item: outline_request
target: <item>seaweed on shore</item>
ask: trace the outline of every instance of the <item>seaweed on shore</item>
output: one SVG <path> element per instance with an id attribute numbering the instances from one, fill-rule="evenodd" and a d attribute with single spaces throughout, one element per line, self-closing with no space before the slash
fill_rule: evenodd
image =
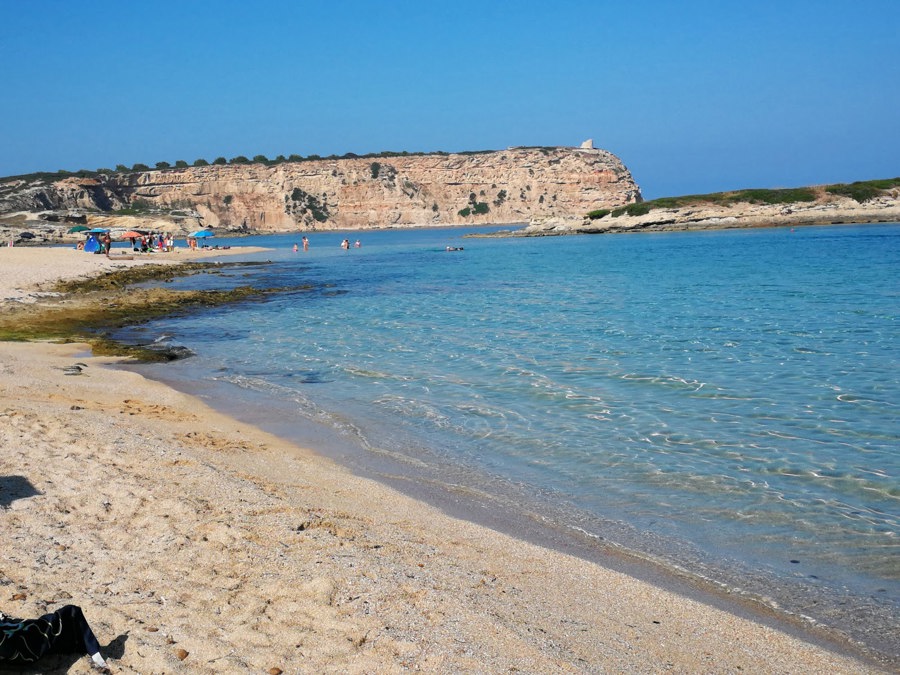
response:
<path id="1" fill-rule="evenodd" d="M 149 281 L 159 281 L 168 282 L 174 279 L 201 273 L 216 274 L 226 270 L 241 267 L 259 266 L 269 264 L 265 262 L 191 262 L 172 265 L 158 264 L 144 265 L 117 270 L 86 278 L 63 280 L 56 282 L 50 287 L 51 292 L 72 293 L 111 290 Z"/>
<path id="2" fill-rule="evenodd" d="M 266 297 L 278 293 L 313 290 L 309 285 L 288 287 L 258 288 L 243 286 L 227 290 L 175 290 L 163 288 L 132 288 L 132 284 L 155 280 L 165 281 L 211 269 L 209 263 L 188 263 L 174 266 L 145 266 L 116 271 L 94 278 L 58 282 L 51 287 L 54 292 L 63 293 L 62 297 L 45 298 L 32 305 L 7 307 L 0 319 L 0 341 L 35 341 L 84 342 L 91 345 L 94 354 L 126 356 L 142 361 L 167 361 L 175 358 L 169 351 L 127 344 L 109 338 L 108 332 L 127 326 L 139 324 L 159 317 L 178 314 L 200 307 L 213 307 Z"/>

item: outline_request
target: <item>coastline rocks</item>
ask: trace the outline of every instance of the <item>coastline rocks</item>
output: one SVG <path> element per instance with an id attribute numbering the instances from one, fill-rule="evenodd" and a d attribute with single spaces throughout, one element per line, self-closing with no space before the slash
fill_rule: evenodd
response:
<path id="1" fill-rule="evenodd" d="M 893 222 L 900 222 L 900 195 L 898 191 L 860 204 L 849 198 L 829 195 L 822 190 L 822 195 L 816 202 L 768 205 L 740 203 L 729 206 L 705 205 L 693 205 L 672 209 L 655 209 L 646 214 L 638 216 L 621 215 L 615 218 L 611 214 L 593 220 L 587 217 L 540 217 L 531 219 L 527 227 L 514 233 L 518 236 L 552 236 L 574 234 L 599 234 L 647 231 L 651 232 L 810 225 Z"/>
<path id="2" fill-rule="evenodd" d="M 335 158 L 266 164 L 215 165 L 103 175 L 87 178 L 70 177 L 50 183 L 23 178 L 0 183 L 0 225 L 32 220 L 66 222 L 78 216 L 92 227 L 125 227 L 178 233 L 208 227 L 234 231 L 276 232 L 281 231 L 347 229 L 524 222 L 534 217 L 577 216 L 598 208 L 613 208 L 641 201 L 640 189 L 620 159 L 607 151 L 593 148 L 543 147 L 472 153 Z"/>

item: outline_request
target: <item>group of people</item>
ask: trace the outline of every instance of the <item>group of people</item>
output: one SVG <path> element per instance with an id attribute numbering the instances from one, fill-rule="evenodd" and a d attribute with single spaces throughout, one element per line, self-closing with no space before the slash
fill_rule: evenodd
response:
<path id="1" fill-rule="evenodd" d="M 129 237 L 132 251 L 146 253 L 155 251 L 162 252 L 170 252 L 175 250 L 175 239 L 173 235 L 160 233 Z M 95 253 L 109 255 L 111 251 L 113 240 L 109 232 L 89 234 L 86 241 L 80 242 L 76 245 L 77 249 Z"/>
<path id="2" fill-rule="evenodd" d="M 140 237 L 131 237 L 132 250 L 136 252 L 151 252 L 155 250 L 159 252 L 172 252 L 175 248 L 175 238 L 171 235 L 160 233 L 158 234 L 144 235 Z"/>
<path id="3" fill-rule="evenodd" d="M 303 251 L 309 251 L 309 241 L 307 237 L 303 235 L 302 240 L 302 245 Z M 351 246 L 350 240 L 345 238 L 341 243 L 341 248 L 344 250 L 349 250 Z M 358 238 L 352 246 L 353 248 L 361 248 L 361 242 Z M 293 252 L 299 252 L 299 246 L 295 243 L 293 246 Z"/>

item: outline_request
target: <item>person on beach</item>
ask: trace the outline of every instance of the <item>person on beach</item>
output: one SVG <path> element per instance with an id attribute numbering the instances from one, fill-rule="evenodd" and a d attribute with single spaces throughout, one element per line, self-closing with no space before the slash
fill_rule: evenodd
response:
<path id="1" fill-rule="evenodd" d="M 22 664 L 35 662 L 47 654 L 89 654 L 93 668 L 109 673 L 108 665 L 100 653 L 99 644 L 80 607 L 73 605 L 67 605 L 37 619 L 19 619 L 8 616 L 0 612 L 0 663 Z"/>
<path id="2" fill-rule="evenodd" d="M 309 242 L 306 236 L 302 236 L 302 243 L 304 252 L 308 251 L 309 249 Z"/>
<path id="3" fill-rule="evenodd" d="M 110 235 L 108 232 L 103 235 L 102 241 L 103 249 L 108 257 L 110 253 L 112 240 Z"/>

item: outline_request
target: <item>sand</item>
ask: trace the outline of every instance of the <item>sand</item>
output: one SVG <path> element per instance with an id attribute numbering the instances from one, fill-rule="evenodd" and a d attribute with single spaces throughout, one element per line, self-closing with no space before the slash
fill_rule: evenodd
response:
<path id="1" fill-rule="evenodd" d="M 51 282 L 64 279 L 87 278 L 110 271 L 148 264 L 176 264 L 261 251 L 265 249 L 255 247 L 235 247 L 228 249 L 199 249 L 192 251 L 187 248 L 177 249 L 173 252 L 141 254 L 114 248 L 111 256 L 86 253 L 70 247 L 5 247 L 0 247 L 0 303 L 7 301 L 30 303 L 48 295 L 41 287 Z"/>
<path id="2" fill-rule="evenodd" d="M 783 631 L 578 558 L 527 543 L 443 513 L 384 486 L 352 474 L 323 457 L 220 414 L 195 399 L 139 375 L 109 367 L 116 359 L 90 356 L 83 345 L 0 343 L 0 510 L 4 543 L 0 551 L 0 611 L 16 616 L 35 616 L 68 603 L 83 607 L 114 673 L 397 673 L 405 671 L 499 673 L 713 672 L 844 673 L 879 672 L 874 665 Z M 34 298 L 34 284 L 58 277 L 94 273 L 108 264 L 90 268 L 64 249 L 10 249 L 0 252 L 0 298 Z M 39 672 L 91 672 L 86 657 L 52 657 Z M 82 363 L 80 375 L 64 369 Z"/>

